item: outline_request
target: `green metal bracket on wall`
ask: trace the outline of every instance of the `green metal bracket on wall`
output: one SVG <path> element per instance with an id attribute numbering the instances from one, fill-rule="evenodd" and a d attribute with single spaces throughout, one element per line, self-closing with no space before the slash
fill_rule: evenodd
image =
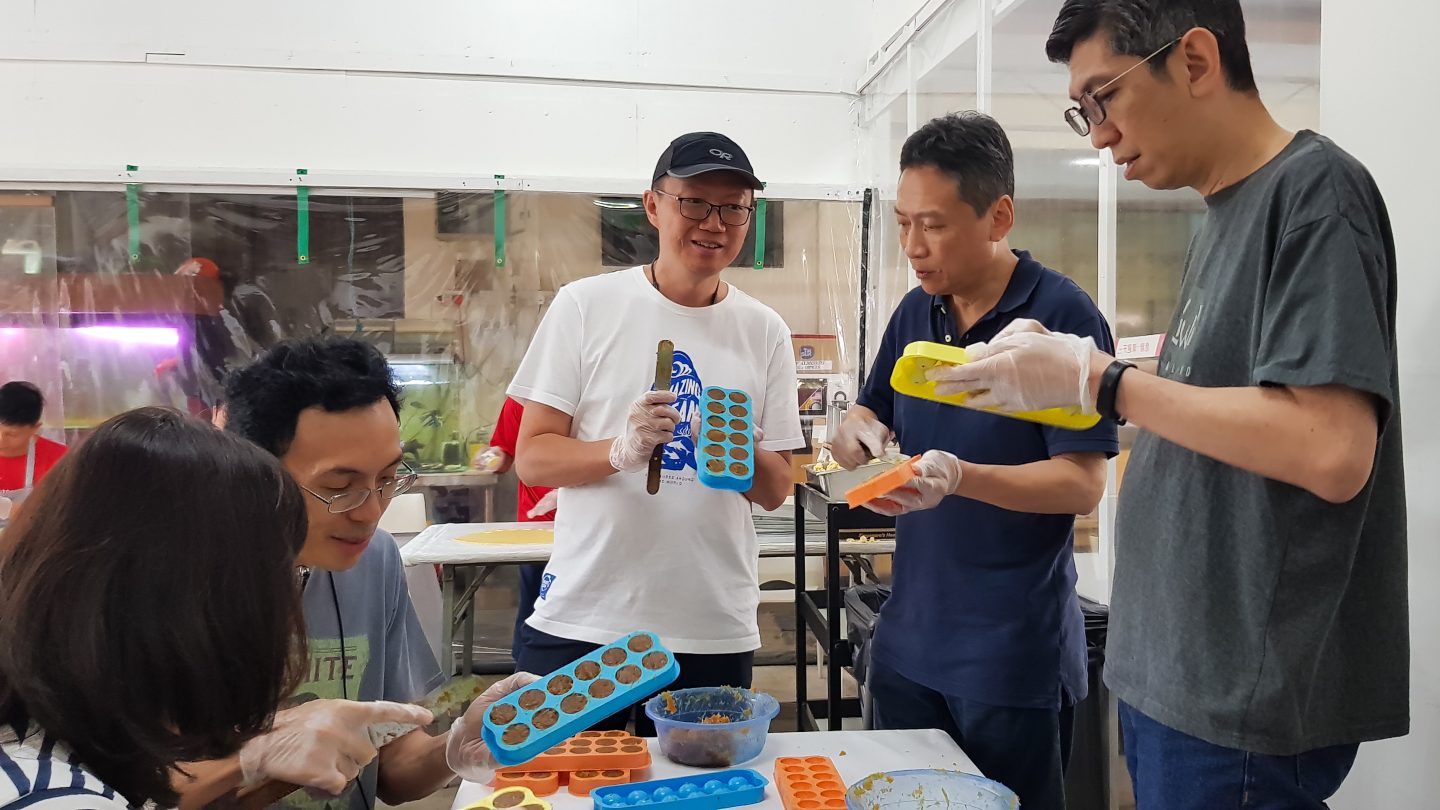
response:
<path id="1" fill-rule="evenodd" d="M 506 263 L 506 246 L 505 242 L 506 230 L 506 192 L 502 189 L 496 189 L 493 194 L 494 206 L 494 265 L 496 269 L 504 268 Z M 496 174 L 493 179 L 500 181 L 504 179 L 504 175 Z"/>
<path id="2" fill-rule="evenodd" d="M 300 184 L 297 189 L 297 260 L 299 264 L 307 266 L 310 262 L 310 241 L 309 206 L 310 188 L 305 184 L 305 179 L 308 174 L 308 169 L 297 169 L 296 173 Z"/>
<path id="3" fill-rule="evenodd" d="M 127 183 L 126 188 L 127 228 L 128 238 L 128 251 L 129 261 L 132 266 L 139 260 L 141 245 L 140 216 L 140 183 Z M 135 165 L 126 165 L 127 173 L 137 172 L 139 167 Z"/>
<path id="4" fill-rule="evenodd" d="M 758 270 L 764 270 L 766 233 L 766 221 L 767 203 L 765 198 L 761 197 L 756 200 L 755 211 L 755 253 L 753 269 Z"/>

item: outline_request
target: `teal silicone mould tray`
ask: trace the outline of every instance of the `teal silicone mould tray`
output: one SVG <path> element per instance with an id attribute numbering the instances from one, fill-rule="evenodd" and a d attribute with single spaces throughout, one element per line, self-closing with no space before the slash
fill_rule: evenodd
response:
<path id="1" fill-rule="evenodd" d="M 700 432 L 696 456 L 699 481 L 706 486 L 717 489 L 740 492 L 748 491 L 752 487 L 755 467 L 755 453 L 753 423 L 753 400 L 743 391 L 710 386 L 702 392 Z"/>
<path id="2" fill-rule="evenodd" d="M 496 702 L 486 713 L 482 736 L 499 765 L 512 766 L 526 762 L 617 711 L 673 683 L 680 673 L 674 654 L 663 646 L 655 634 L 642 630 L 622 638 L 547 675 L 539 681 Z"/>

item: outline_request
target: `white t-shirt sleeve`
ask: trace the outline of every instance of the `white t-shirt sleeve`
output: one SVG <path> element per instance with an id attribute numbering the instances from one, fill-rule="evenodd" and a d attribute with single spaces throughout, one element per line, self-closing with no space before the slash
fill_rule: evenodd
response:
<path id="1" fill-rule="evenodd" d="M 577 410 L 582 393 L 581 357 L 582 341 L 582 313 L 579 303 L 567 287 L 560 290 L 548 309 L 507 391 L 513 398 L 539 403 L 561 411 L 573 417 Z"/>
<path id="2" fill-rule="evenodd" d="M 768 360 L 764 410 L 761 415 L 760 426 L 764 434 L 764 440 L 757 445 L 762 450 L 783 451 L 801 448 L 805 445 L 798 409 L 797 384 L 791 337 L 789 329 L 782 326 Z"/>

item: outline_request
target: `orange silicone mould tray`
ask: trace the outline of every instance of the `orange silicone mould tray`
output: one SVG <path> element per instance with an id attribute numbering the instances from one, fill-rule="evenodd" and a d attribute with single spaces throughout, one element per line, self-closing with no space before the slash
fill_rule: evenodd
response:
<path id="1" fill-rule="evenodd" d="M 557 771 L 561 772 L 619 770 L 636 770 L 650 767 L 651 757 L 647 743 L 642 739 L 621 731 L 596 732 L 588 731 L 567 739 L 529 762 L 504 769 L 510 773 Z"/>
<path id="2" fill-rule="evenodd" d="M 786 810 L 845 810 L 845 787 L 834 764 L 829 758 L 821 756 L 805 757 L 783 757 L 776 760 L 774 777 Z"/>
<path id="3" fill-rule="evenodd" d="M 581 770 L 569 774 L 568 792 L 572 795 L 582 797 L 589 796 L 591 791 L 596 788 L 626 784 L 632 782 L 632 771 L 624 769 L 607 769 L 605 770 Z"/>
<path id="4" fill-rule="evenodd" d="M 559 791 L 560 783 L 560 774 L 554 771 L 538 772 L 515 772 L 508 769 L 497 771 L 491 785 L 498 789 L 517 787 L 527 788 L 538 797 L 552 796 Z"/>
<path id="5" fill-rule="evenodd" d="M 862 483 L 846 492 L 847 505 L 851 508 L 855 508 L 865 503 L 887 494 L 903 486 L 915 477 L 914 465 L 919 461 L 917 456 L 899 464 L 892 468 Z"/>

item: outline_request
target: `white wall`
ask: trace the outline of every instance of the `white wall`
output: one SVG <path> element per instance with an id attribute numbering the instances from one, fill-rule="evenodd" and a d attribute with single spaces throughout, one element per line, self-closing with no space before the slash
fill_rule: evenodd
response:
<path id="1" fill-rule="evenodd" d="M 1399 303 L 1398 324 L 1409 519 L 1412 664 L 1411 736 L 1363 746 L 1354 772 L 1331 807 L 1347 810 L 1436 807 L 1440 789 L 1440 639 L 1440 501 L 1433 496 L 1440 487 L 1440 425 L 1433 417 L 1435 403 L 1440 400 L 1440 366 L 1435 359 L 1434 321 L 1440 310 L 1440 265 L 1434 245 L 1435 189 L 1440 186 L 1440 164 L 1435 161 L 1435 134 L 1440 128 L 1432 71 L 1425 70 L 1426 55 L 1434 50 L 1433 35 L 1440 27 L 1440 5 L 1424 0 L 1326 0 L 1323 6 L 1321 108 L 1322 131 L 1367 164 L 1384 192 L 1396 239 L 1399 265 Z"/>
<path id="2" fill-rule="evenodd" d="M 856 14 L 864 0 L 736 1 L 726 11 L 660 0 L 480 2 L 441 0 L 416 6 L 373 0 L 267 1 L 225 6 L 162 0 L 36 0 L 0 5 L 0 85 L 6 88 L 5 127 L 0 128 L 0 180 L 12 166 L 264 169 L 291 168 L 575 177 L 645 177 L 668 139 L 687 130 L 716 128 L 745 145 L 762 177 L 773 182 L 850 184 L 857 173 L 851 95 L 862 60 Z"/>
<path id="3" fill-rule="evenodd" d="M 435 0 L 409 5 L 380 0 L 255 0 L 242 4 L 198 4 L 177 0 L 138 0 L 120 4 L 107 0 L 39 0 L 0 5 L 0 44 L 8 59 L 136 61 L 297 69 L 404 72 L 818 91 L 846 90 L 847 66 L 858 73 L 858 30 L 853 12 L 869 0 L 791 0 L 782 4 L 735 0 L 721 7 L 661 0 Z"/>
<path id="4" fill-rule="evenodd" d="M 914 14 L 927 4 L 927 0 L 861 0 L 862 9 L 860 18 L 865 26 L 860 38 L 860 53 L 867 58 L 886 44 L 890 37 L 909 21 Z"/>

